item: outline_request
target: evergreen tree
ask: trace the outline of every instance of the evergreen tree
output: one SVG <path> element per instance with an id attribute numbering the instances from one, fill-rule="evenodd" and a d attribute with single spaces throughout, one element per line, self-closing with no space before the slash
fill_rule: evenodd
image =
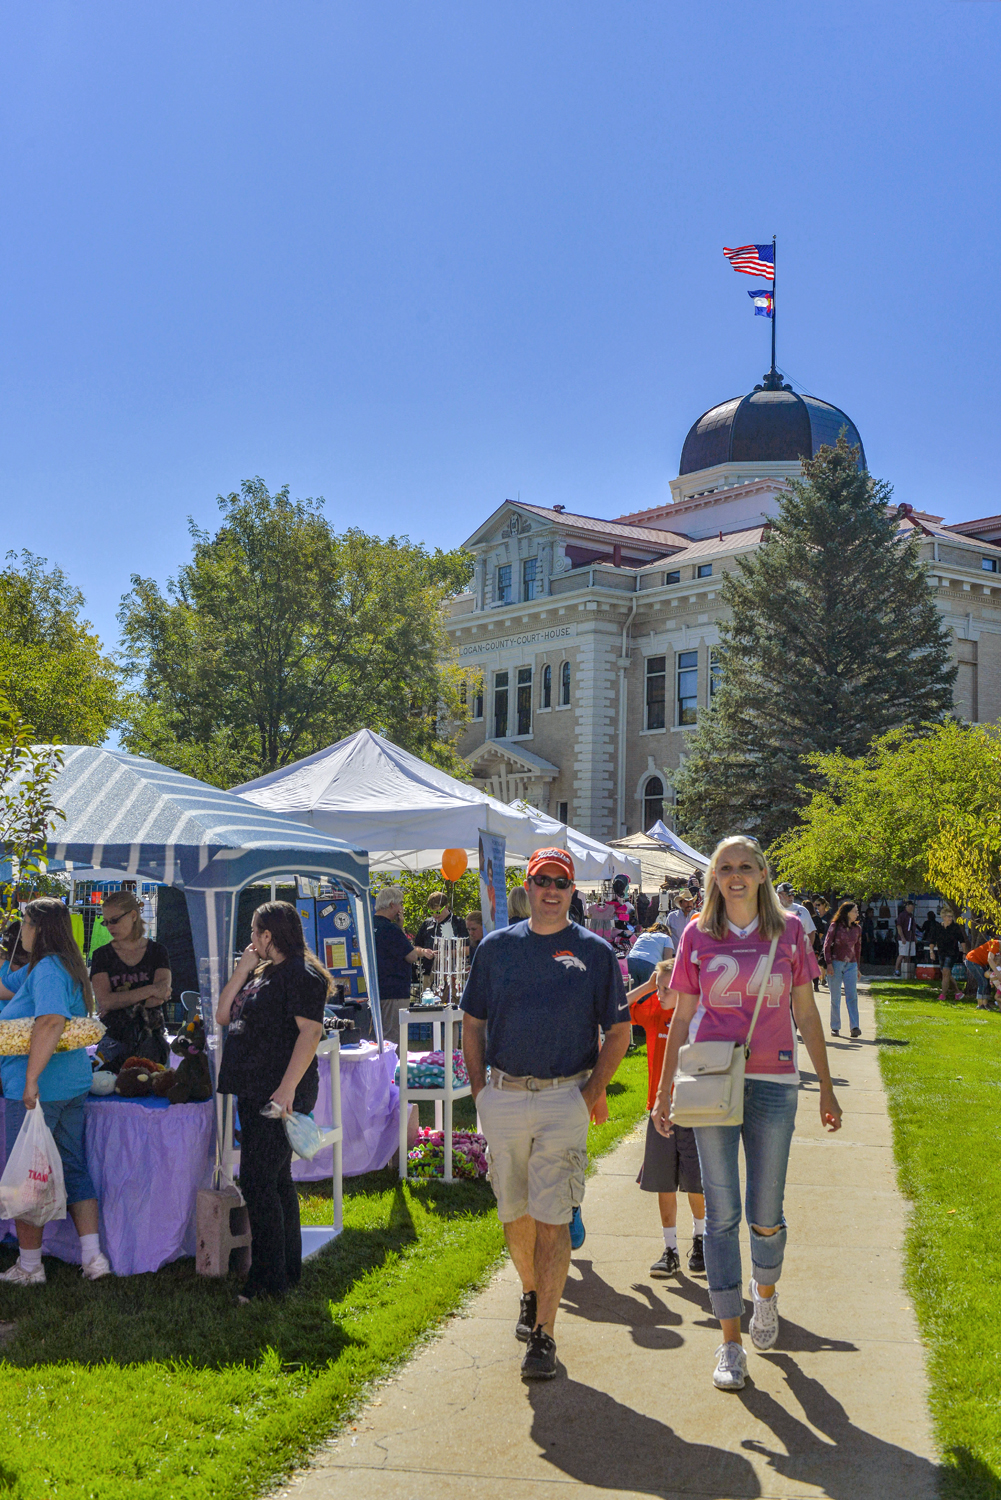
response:
<path id="1" fill-rule="evenodd" d="M 843 437 L 803 464 L 804 478 L 791 484 L 760 546 L 724 578 L 720 597 L 731 613 L 720 624 L 722 681 L 709 711 L 702 714 L 676 778 L 680 827 L 696 845 L 710 848 L 726 833 L 748 832 L 767 845 L 791 827 L 817 776 L 805 758 L 816 753 L 861 756 L 876 737 L 895 729 L 940 720 L 950 713 L 955 673 L 946 627 L 936 607 L 918 550 L 918 532 L 901 536 L 899 511 L 889 506 L 891 487 L 858 468 L 859 454 Z"/>

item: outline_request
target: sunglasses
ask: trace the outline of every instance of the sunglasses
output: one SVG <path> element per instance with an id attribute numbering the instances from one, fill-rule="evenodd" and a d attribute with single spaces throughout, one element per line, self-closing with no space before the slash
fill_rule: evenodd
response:
<path id="1" fill-rule="evenodd" d="M 537 887 L 545 889 L 553 886 L 560 891 L 564 891 L 573 885 L 573 881 L 564 876 L 556 877 L 538 874 L 533 874 L 529 878 Z"/>

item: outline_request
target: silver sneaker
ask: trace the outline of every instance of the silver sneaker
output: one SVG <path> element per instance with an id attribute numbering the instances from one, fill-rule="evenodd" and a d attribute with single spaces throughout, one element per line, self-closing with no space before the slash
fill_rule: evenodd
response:
<path id="1" fill-rule="evenodd" d="M 43 1267 L 31 1270 L 24 1269 L 19 1259 L 8 1270 L 0 1274 L 0 1281 L 11 1285 L 22 1286 L 46 1284 L 46 1275 Z"/>
<path id="2" fill-rule="evenodd" d="M 779 1330 L 779 1319 L 777 1311 L 777 1292 L 768 1298 L 761 1297 L 758 1292 L 758 1285 L 753 1278 L 750 1282 L 750 1292 L 753 1303 L 753 1309 L 749 1325 L 749 1331 L 753 1347 L 761 1352 L 771 1349 L 777 1341 Z"/>
<path id="3" fill-rule="evenodd" d="M 747 1368 L 746 1354 L 740 1344 L 728 1342 L 719 1346 L 715 1352 L 717 1364 L 713 1374 L 713 1384 L 719 1390 L 737 1391 L 744 1387 Z"/>

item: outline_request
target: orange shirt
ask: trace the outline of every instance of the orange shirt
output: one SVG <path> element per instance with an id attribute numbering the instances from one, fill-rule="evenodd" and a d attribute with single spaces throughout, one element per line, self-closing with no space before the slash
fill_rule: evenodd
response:
<path id="1" fill-rule="evenodd" d="M 662 1010 L 656 989 L 642 999 L 630 1005 L 630 1011 L 632 1022 L 643 1027 L 646 1033 L 648 1060 L 648 1109 L 652 1109 L 663 1067 L 668 1032 L 674 1012 Z"/>
<path id="2" fill-rule="evenodd" d="M 990 940 L 967 954 L 966 959 L 986 969 L 988 965 L 989 954 L 995 954 L 1001 951 L 1001 942 L 997 940 Z"/>

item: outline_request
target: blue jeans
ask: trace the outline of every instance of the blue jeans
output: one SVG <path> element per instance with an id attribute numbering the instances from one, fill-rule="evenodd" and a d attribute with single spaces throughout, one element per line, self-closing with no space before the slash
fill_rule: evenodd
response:
<path id="1" fill-rule="evenodd" d="M 643 984 L 650 978 L 654 971 L 655 965 L 645 960 L 627 957 L 627 969 L 630 979 L 637 985 Z"/>
<path id="2" fill-rule="evenodd" d="M 830 1004 L 830 1023 L 832 1031 L 841 1029 L 841 989 L 843 981 L 850 1028 L 858 1030 L 859 1024 L 857 993 L 858 965 L 854 962 L 832 961 L 829 970 Z"/>
<path id="3" fill-rule="evenodd" d="M 969 978 L 976 982 L 978 1000 L 990 998 L 991 990 L 987 977 L 987 972 L 986 968 L 967 959 L 966 967 Z"/>
<path id="4" fill-rule="evenodd" d="M 739 1318 L 744 1310 L 740 1245 L 741 1212 L 738 1155 L 738 1144 L 743 1138 L 746 1176 L 745 1211 L 749 1228 L 753 1279 L 766 1286 L 780 1279 L 787 1235 L 783 1211 L 784 1186 L 798 1099 L 798 1087 L 746 1078 L 744 1088 L 744 1118 L 742 1126 L 695 1127 L 706 1210 L 705 1259 L 712 1306 L 717 1319 Z M 755 1229 L 779 1227 L 773 1235 L 758 1234 Z"/>

